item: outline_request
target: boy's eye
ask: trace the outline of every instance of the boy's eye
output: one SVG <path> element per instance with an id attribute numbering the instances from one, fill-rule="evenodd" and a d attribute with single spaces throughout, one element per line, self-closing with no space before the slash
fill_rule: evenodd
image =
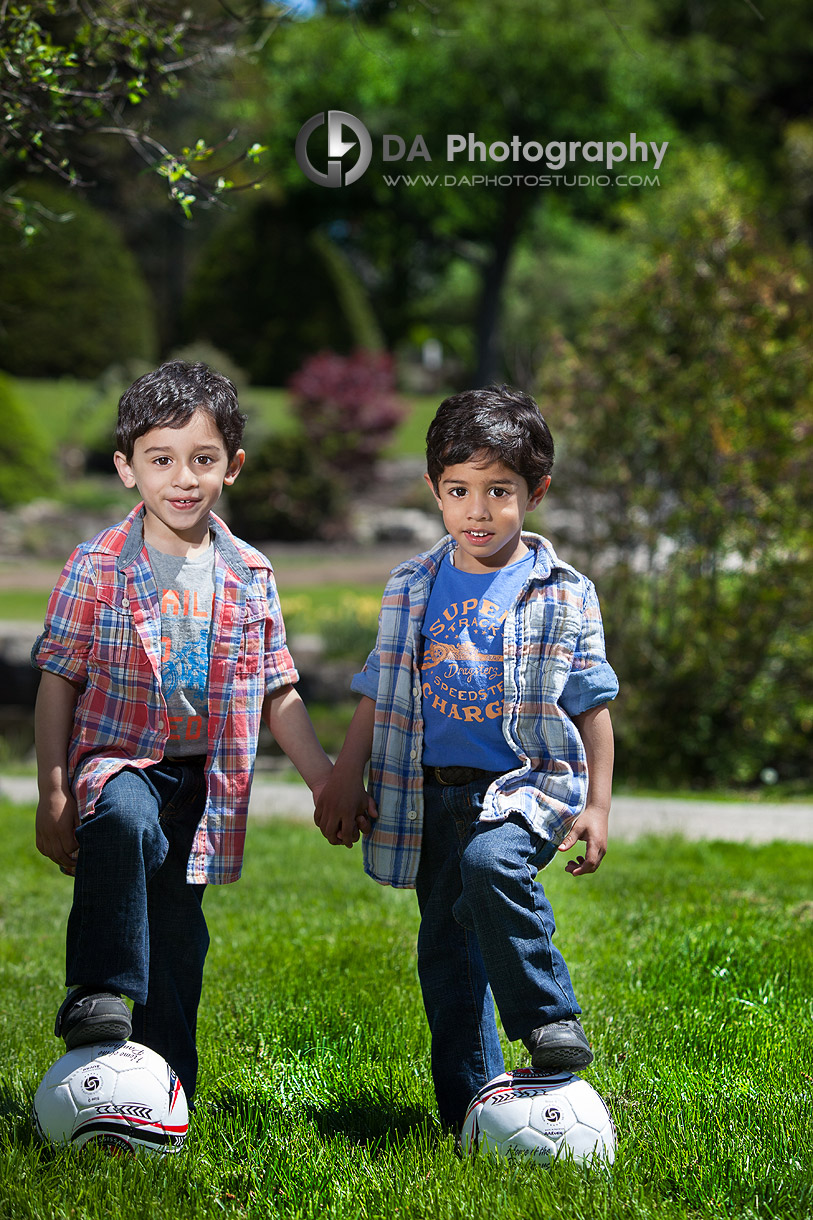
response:
<path id="1" fill-rule="evenodd" d="M 197 459 L 196 459 L 199 464 L 209 465 L 213 462 L 213 458 L 209 455 L 199 455 Z"/>
<path id="2" fill-rule="evenodd" d="M 500 498 L 509 494 L 507 489 L 503 487 L 494 487 L 490 489 L 492 496 Z"/>
<path id="3" fill-rule="evenodd" d="M 162 455 L 154 459 L 154 464 L 161 466 L 165 466 L 169 464 L 171 459 L 167 455 Z"/>
<path id="4" fill-rule="evenodd" d="M 454 498 L 463 498 L 466 494 L 466 488 L 451 488 L 449 492 L 450 496 Z"/>

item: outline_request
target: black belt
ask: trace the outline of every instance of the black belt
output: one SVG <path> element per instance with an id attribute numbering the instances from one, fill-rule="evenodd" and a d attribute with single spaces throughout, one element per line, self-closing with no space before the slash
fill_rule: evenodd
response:
<path id="1" fill-rule="evenodd" d="M 471 767 L 459 766 L 438 767 L 426 766 L 423 771 L 426 778 L 432 779 L 445 786 L 461 786 L 486 779 L 490 782 L 505 772 L 499 772 Z"/>

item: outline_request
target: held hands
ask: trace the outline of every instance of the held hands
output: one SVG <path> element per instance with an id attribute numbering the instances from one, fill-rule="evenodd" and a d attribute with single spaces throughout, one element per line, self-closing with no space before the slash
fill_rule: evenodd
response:
<path id="1" fill-rule="evenodd" d="M 343 845 L 350 849 L 358 840 L 360 834 L 366 835 L 370 833 L 374 819 L 379 815 L 374 801 L 367 793 L 361 780 L 350 781 L 335 769 L 332 774 L 320 790 L 314 790 L 315 803 L 314 820 L 326 839 L 333 845 Z"/>
<path id="2" fill-rule="evenodd" d="M 609 811 L 601 806 L 588 804 L 573 824 L 557 850 L 564 852 L 571 850 L 579 840 L 586 843 L 586 853 L 567 863 L 564 870 L 575 876 L 594 873 L 598 868 L 607 850 Z"/>
<path id="3" fill-rule="evenodd" d="M 75 876 L 77 858 L 79 847 L 75 832 L 79 822 L 77 805 L 72 795 L 60 790 L 41 796 L 36 813 L 36 845 L 41 854 L 55 862 L 66 875 Z"/>

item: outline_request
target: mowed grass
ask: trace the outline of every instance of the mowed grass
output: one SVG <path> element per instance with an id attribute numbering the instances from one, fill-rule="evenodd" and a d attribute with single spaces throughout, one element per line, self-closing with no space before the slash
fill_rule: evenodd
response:
<path id="1" fill-rule="evenodd" d="M 33 847 L 32 810 L 1 809 L 7 862 L 0 906 L 0 1044 L 0 1216 L 144 1219 L 148 1217 L 437 1217 L 554 1218 L 805 1217 L 813 1214 L 813 846 L 753 847 L 653 839 L 612 847 L 598 875 L 574 880 L 555 862 L 544 875 L 561 928 L 557 938 L 571 966 L 597 1056 L 586 1076 L 608 1101 L 618 1132 L 618 1154 L 612 1173 L 460 1161 L 436 1123 L 424 1017 L 415 972 L 416 907 L 413 894 L 382 889 L 362 875 L 359 851 L 330 848 L 310 826 L 275 822 L 251 826 L 242 882 L 207 892 L 206 906 L 212 938 L 199 1028 L 202 1065 L 198 1111 L 185 1149 L 166 1161 L 55 1151 L 38 1146 L 29 1118 L 33 1089 L 60 1049 L 50 1030 L 60 993 L 64 924 L 71 886 Z M 521 1062 L 518 1046 L 511 1046 L 507 1062 Z"/>

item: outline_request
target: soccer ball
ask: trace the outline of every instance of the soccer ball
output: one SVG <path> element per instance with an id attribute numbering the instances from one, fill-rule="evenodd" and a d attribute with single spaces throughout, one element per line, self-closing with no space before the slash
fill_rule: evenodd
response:
<path id="1" fill-rule="evenodd" d="M 600 1163 L 613 1164 L 615 1149 L 615 1135 L 612 1121 L 604 1101 L 588 1082 L 573 1074 L 540 1075 L 530 1068 L 519 1068 L 494 1078 L 476 1094 L 469 1106 L 462 1131 L 462 1147 L 467 1153 L 483 1152 L 494 1157 L 529 1156 L 542 1166 L 549 1166 L 554 1160 L 568 1158 L 579 1164 Z"/>
<path id="2" fill-rule="evenodd" d="M 188 1128 L 187 1102 L 180 1080 L 161 1056 L 139 1043 L 127 1041 L 82 1046 L 69 1051 L 51 1066 L 38 1087 L 33 1102 L 34 1117 L 39 1137 L 46 1142 L 79 1148 L 92 1144 L 106 1149 L 130 1152 L 171 1153 L 178 1151 L 184 1143 Z"/>

